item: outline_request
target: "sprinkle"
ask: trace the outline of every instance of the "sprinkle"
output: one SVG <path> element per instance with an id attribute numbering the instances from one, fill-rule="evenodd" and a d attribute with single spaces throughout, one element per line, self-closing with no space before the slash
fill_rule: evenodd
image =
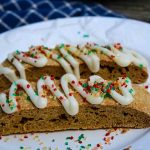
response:
<path id="1" fill-rule="evenodd" d="M 24 138 L 28 138 L 28 136 L 26 135 L 24 135 Z"/>
<path id="2" fill-rule="evenodd" d="M 24 149 L 24 147 L 22 146 L 20 146 L 20 149 Z"/>
<path id="3" fill-rule="evenodd" d="M 31 85 L 27 84 L 27 88 L 30 88 L 30 86 Z"/>
<path id="4" fill-rule="evenodd" d="M 70 93 L 69 92 L 69 96 L 72 96 L 74 94 Z"/>
<path id="5" fill-rule="evenodd" d="M 84 83 L 83 85 L 82 83 L 82 87 L 86 88 L 88 85 L 88 83 Z"/>
<path id="6" fill-rule="evenodd" d="M 145 89 L 148 89 L 148 85 L 147 86 L 146 84 Z"/>
<path id="7" fill-rule="evenodd" d="M 95 53 L 97 52 L 95 51 L 97 50 L 93 49 L 88 51 L 88 55 Z"/>
<path id="8" fill-rule="evenodd" d="M 68 145 L 68 142 L 65 142 L 65 145 Z"/>
<path id="9" fill-rule="evenodd" d="M 79 81 L 78 84 L 81 85 L 83 84 Z"/>
<path id="10" fill-rule="evenodd" d="M 35 95 L 37 95 L 38 97 L 38 92 L 36 90 Z"/>
<path id="11" fill-rule="evenodd" d="M 62 44 L 60 45 L 60 49 L 63 48 L 64 48 L 64 46 L 66 45 Z"/>
<path id="12" fill-rule="evenodd" d="M 19 55 L 20 54 L 19 50 L 16 50 L 16 54 Z"/>
<path id="13" fill-rule="evenodd" d="M 57 55 L 57 59 L 60 59 L 61 57 L 61 55 Z"/>
<path id="14" fill-rule="evenodd" d="M 88 34 L 84 34 L 83 37 L 84 38 L 88 38 L 90 36 Z"/>
<path id="15" fill-rule="evenodd" d="M 53 74 L 52 76 L 51 74 L 50 79 L 53 80 L 55 79 Z"/>
<path id="16" fill-rule="evenodd" d="M 30 96 L 27 96 L 27 100 L 30 101 L 31 101 Z"/>
<path id="17" fill-rule="evenodd" d="M 63 97 L 61 96 L 58 98 L 61 100 L 63 100 Z"/>
<path id="18" fill-rule="evenodd" d="M 130 93 L 132 94 L 133 93 L 133 89 L 130 89 L 129 92 Z"/>
<path id="19" fill-rule="evenodd" d="M 53 139 L 52 142 L 55 142 L 55 139 Z"/>
<path id="20" fill-rule="evenodd" d="M 71 136 L 70 137 L 66 137 L 66 140 L 71 140 L 75 137 Z"/>
<path id="21" fill-rule="evenodd" d="M 141 64 L 139 66 L 141 70 L 143 68 L 143 64 Z"/>
<path id="22" fill-rule="evenodd" d="M 75 84 L 75 81 L 73 79 L 71 83 L 74 84 Z"/>
<path id="23" fill-rule="evenodd" d="M 85 149 L 85 146 L 81 145 L 83 146 L 80 146 L 81 149 Z"/>
<path id="24" fill-rule="evenodd" d="M 31 57 L 34 58 L 36 56 L 33 54 L 31 54 Z"/>

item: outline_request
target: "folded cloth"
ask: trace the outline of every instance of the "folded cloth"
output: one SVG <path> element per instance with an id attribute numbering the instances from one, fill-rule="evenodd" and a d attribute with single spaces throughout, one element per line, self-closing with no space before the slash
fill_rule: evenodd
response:
<path id="1" fill-rule="evenodd" d="M 93 2 L 74 0 L 0 0 L 0 33 L 20 26 L 36 22 L 43 21 L 51 19 L 67 17 L 82 16 L 106 16 L 119 17 L 123 17 L 123 16 L 112 11 L 104 7 L 104 6 L 97 2 Z"/>

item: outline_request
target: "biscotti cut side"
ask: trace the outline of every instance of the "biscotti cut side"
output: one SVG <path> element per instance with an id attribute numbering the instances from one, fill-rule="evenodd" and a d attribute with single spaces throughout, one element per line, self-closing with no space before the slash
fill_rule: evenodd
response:
<path id="1" fill-rule="evenodd" d="M 129 76 L 133 83 L 141 83 L 145 82 L 148 77 L 148 73 L 147 69 L 143 67 L 141 68 L 132 64 L 131 64 L 127 67 L 121 67 L 118 65 L 111 59 L 107 56 L 101 53 L 99 54 L 100 62 L 100 69 L 97 73 L 93 73 L 99 75 L 103 78 L 107 80 L 115 80 L 119 77 L 123 75 Z M 48 62 L 46 66 L 42 67 L 39 68 L 28 64 L 24 63 L 23 64 L 25 68 L 26 76 L 28 81 L 32 82 L 36 82 L 41 76 L 48 75 L 52 74 L 55 75 L 56 79 L 60 79 L 63 74 L 64 76 L 65 72 L 65 71 L 60 64 L 56 61 L 52 59 L 48 59 Z M 93 74 L 89 69 L 85 63 L 81 60 L 76 58 L 80 65 L 80 72 L 81 78 L 86 78 Z M 11 84 L 11 83 L 4 75 L 0 75 L 0 91 L 2 91 L 9 88 Z M 19 76 L 19 73 L 13 65 L 7 60 L 6 60 L 1 64 L 5 67 L 8 67 L 14 70 L 17 75 Z"/>
<path id="2" fill-rule="evenodd" d="M 150 127 L 150 95 L 144 88 L 134 85 L 133 87 L 136 93 L 134 97 L 134 101 L 130 104 L 126 106 L 119 104 L 110 97 L 105 98 L 101 105 L 94 105 L 90 104 L 83 99 L 74 89 L 70 89 L 79 103 L 79 112 L 77 115 L 73 116 L 68 115 L 64 109 L 61 104 L 50 92 L 46 92 L 48 100 L 48 106 L 43 109 L 37 109 L 31 102 L 28 96 L 24 91 L 20 89 L 17 98 L 19 105 L 19 111 L 16 112 L 10 115 L 6 114 L 1 111 L 0 114 L 0 134 L 5 135 L 17 133 L 42 132 L 49 131 L 57 131 L 73 129 L 87 129 L 110 128 L 118 127 L 133 128 L 143 128 Z M 35 84 L 32 86 L 35 87 Z M 56 84 L 59 85 L 59 83 Z"/>

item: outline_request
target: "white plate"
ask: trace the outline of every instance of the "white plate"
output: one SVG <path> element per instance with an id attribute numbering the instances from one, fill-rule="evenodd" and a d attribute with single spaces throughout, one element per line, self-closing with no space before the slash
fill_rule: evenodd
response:
<path id="1" fill-rule="evenodd" d="M 26 51 L 29 46 L 42 44 L 51 47 L 56 46 L 54 45 L 62 43 L 77 44 L 75 43 L 94 42 L 102 44 L 108 43 L 120 42 L 127 47 L 138 51 L 144 55 L 148 60 L 150 57 L 150 25 L 148 24 L 137 21 L 125 19 L 110 18 L 100 17 L 82 17 L 80 18 L 60 19 L 44 22 L 38 23 L 31 25 L 26 26 L 9 31 L 0 35 L 0 61 L 3 61 L 6 57 L 8 53 L 17 49 Z M 104 150 L 123 150 L 123 149 L 131 146 L 130 150 L 149 150 L 150 129 L 140 129 L 136 130 L 131 130 L 121 135 L 122 130 L 118 130 L 114 132 L 107 136 L 104 135 L 109 131 L 101 130 L 79 131 L 75 131 L 55 132 L 46 134 L 46 133 L 27 134 L 27 136 L 21 135 L 4 136 L 0 141 L 0 150 L 16 150 L 20 149 L 47 150 L 51 149 L 54 150 L 64 150 L 68 148 L 75 150 L 96 150 L 100 149 L 99 145 L 102 145 Z M 104 137 L 108 140 L 114 135 L 114 140 L 110 140 L 110 144 L 105 144 Z M 74 139 L 65 139 L 72 136 Z M 81 138 L 82 144 L 77 140 Z"/>

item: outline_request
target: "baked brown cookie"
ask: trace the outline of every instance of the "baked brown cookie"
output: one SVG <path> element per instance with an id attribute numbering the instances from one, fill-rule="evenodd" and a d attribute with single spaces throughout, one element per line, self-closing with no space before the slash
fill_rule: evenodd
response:
<path id="1" fill-rule="evenodd" d="M 61 79 L 61 81 L 54 81 L 54 76 L 44 76 L 39 80 L 37 86 L 39 91 L 34 93 L 37 90 L 35 82 L 31 84 L 25 80 L 18 80 L 12 84 L 11 88 L 11 92 L 5 90 L 6 96 L 5 98 L 4 93 L 0 95 L 1 101 L 1 105 L 2 109 L 0 112 L 0 134 L 5 135 L 17 133 L 42 132 L 49 131 L 54 131 L 74 129 L 87 129 L 110 128 L 118 127 L 131 128 L 143 128 L 150 127 L 150 94 L 142 87 L 135 85 L 132 86 L 130 79 L 125 77 L 121 78 L 114 82 L 105 81 L 101 77 L 97 76 L 91 76 L 89 80 L 82 80 L 78 81 L 73 74 L 65 74 Z M 6 98 L 7 97 L 9 92 L 10 97 Z M 47 103 L 45 106 L 46 100 L 47 98 Z"/>
<path id="2" fill-rule="evenodd" d="M 79 78 L 86 78 L 94 74 L 99 75 L 107 80 L 115 80 L 122 75 L 130 77 L 133 83 L 141 83 L 145 82 L 148 77 L 148 74 L 146 60 L 140 55 L 135 52 L 124 50 L 120 44 L 116 44 L 112 46 L 106 46 L 102 47 L 95 44 L 87 44 L 83 46 L 78 46 L 64 45 L 62 44 L 53 49 L 49 49 L 43 46 L 39 46 L 30 48 L 29 52 L 23 52 L 17 51 L 10 55 L 9 55 L 8 59 L 3 62 L 0 68 L 0 91 L 3 91 L 4 89 L 8 89 L 11 84 L 10 80 L 13 79 L 9 76 L 15 73 L 14 80 L 17 78 L 25 78 L 31 82 L 35 82 L 42 76 L 47 75 L 54 74 L 58 81 L 62 75 L 66 73 L 71 73 L 75 74 Z M 18 62 L 21 64 L 18 66 Z M 24 71 L 24 76 L 23 74 Z"/>

